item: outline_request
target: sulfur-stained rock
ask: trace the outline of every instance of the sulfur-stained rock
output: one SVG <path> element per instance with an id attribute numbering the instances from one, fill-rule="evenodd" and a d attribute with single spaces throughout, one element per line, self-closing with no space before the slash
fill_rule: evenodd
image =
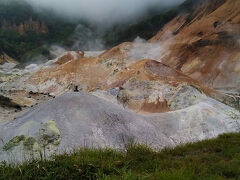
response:
<path id="1" fill-rule="evenodd" d="M 171 110 L 177 110 L 186 108 L 198 103 L 202 101 L 208 97 L 198 89 L 196 87 L 188 85 L 182 85 L 177 89 L 175 93 L 170 99 L 168 102 L 168 104 Z"/>
<path id="2" fill-rule="evenodd" d="M 60 144 L 59 143 L 60 138 L 61 134 L 59 130 L 56 125 L 55 121 L 51 120 L 52 121 L 48 121 L 44 123 L 42 128 L 40 130 L 40 134 L 39 141 L 42 147 L 43 146 L 47 146 L 51 144 L 56 145 Z"/>
<path id="3" fill-rule="evenodd" d="M 21 154 L 25 159 L 37 157 L 38 158 L 43 158 L 40 156 L 46 156 L 55 152 L 60 142 L 61 138 L 61 134 L 59 130 L 56 125 L 55 121 L 51 120 L 50 121 L 42 122 L 42 123 L 31 121 L 24 123 L 18 128 L 16 132 L 11 132 L 14 134 L 20 134 L 15 136 L 7 142 L 5 144 L 5 141 L 1 137 L 3 145 L 1 150 L 0 148 L 0 154 L 6 152 L 7 154 L 11 153 L 16 154 L 14 153 Z"/>

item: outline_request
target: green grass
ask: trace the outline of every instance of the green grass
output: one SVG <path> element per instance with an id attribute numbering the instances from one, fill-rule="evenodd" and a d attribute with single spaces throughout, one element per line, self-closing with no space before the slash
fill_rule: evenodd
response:
<path id="1" fill-rule="evenodd" d="M 109 149 L 102 150 L 86 149 L 75 150 L 72 154 L 67 154 L 55 156 L 50 160 L 33 160 L 20 165 L 10 165 L 4 162 L 0 166 L 0 179 L 16 179 L 49 179 L 53 180 L 70 179 L 195 179 L 240 179 L 240 133 L 222 135 L 213 140 L 206 140 L 201 142 L 180 146 L 173 149 L 165 149 L 159 152 L 154 151 L 148 147 L 136 145 L 127 147 L 125 152 L 119 152 Z"/>

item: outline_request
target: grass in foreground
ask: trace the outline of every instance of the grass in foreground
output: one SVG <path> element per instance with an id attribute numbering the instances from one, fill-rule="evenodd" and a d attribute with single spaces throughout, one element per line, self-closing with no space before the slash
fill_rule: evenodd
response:
<path id="1" fill-rule="evenodd" d="M 54 157 L 53 160 L 41 161 L 35 161 L 27 162 L 21 165 L 9 165 L 3 162 L 0 166 L 0 178 L 5 180 L 10 179 L 49 179 L 53 180 L 70 179 L 195 179 L 236 179 L 240 178 L 240 133 L 234 134 L 227 134 L 219 136 L 217 139 L 211 140 L 207 140 L 200 142 L 177 147 L 174 149 L 166 149 L 160 152 L 155 152 L 149 148 L 142 146 L 129 146 L 124 154 L 110 149 L 104 150 L 81 149 L 70 154 L 59 155 Z"/>

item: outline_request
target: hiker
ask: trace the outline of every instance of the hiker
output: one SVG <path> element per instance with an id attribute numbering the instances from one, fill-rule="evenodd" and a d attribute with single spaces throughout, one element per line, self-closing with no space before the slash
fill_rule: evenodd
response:
<path id="1" fill-rule="evenodd" d="M 78 87 L 79 86 L 75 86 L 74 91 L 75 92 L 79 92 Z"/>

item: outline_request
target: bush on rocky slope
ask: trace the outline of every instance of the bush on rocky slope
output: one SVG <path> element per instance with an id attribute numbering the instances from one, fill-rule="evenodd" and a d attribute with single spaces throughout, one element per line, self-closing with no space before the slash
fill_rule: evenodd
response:
<path id="1" fill-rule="evenodd" d="M 13 108 L 17 109 L 21 109 L 21 106 L 11 101 L 12 100 L 4 96 L 0 95 L 0 106 L 2 107 Z"/>
<path id="2" fill-rule="evenodd" d="M 240 176 L 240 142 L 240 133 L 234 134 L 227 134 L 219 136 L 217 139 L 211 140 L 206 140 L 201 142 L 180 146 L 173 149 L 165 149 L 159 152 L 157 152 L 147 147 L 132 145 L 126 147 L 126 152 L 119 152 L 109 149 L 102 150 L 86 149 L 75 150 L 72 154 L 67 154 L 54 156 L 52 160 L 34 160 L 18 165 L 9 165 L 3 161 L 0 166 L 0 179 L 52 179 L 93 179 L 229 179 L 238 179 Z"/>

